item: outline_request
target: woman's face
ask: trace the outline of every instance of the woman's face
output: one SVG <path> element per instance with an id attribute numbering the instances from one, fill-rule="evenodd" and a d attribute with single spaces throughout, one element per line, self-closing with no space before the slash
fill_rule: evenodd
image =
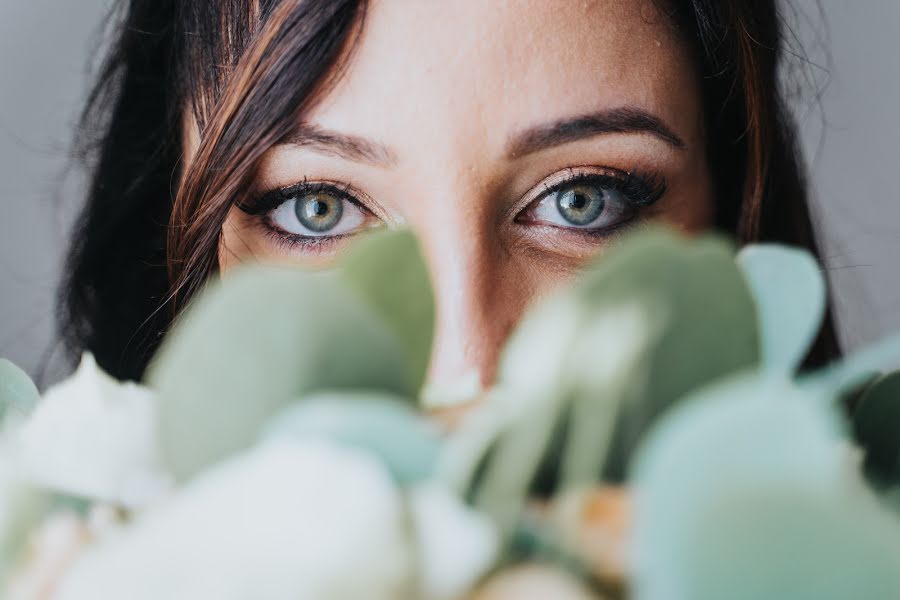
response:
<path id="1" fill-rule="evenodd" d="M 263 159 L 254 191 L 228 214 L 220 259 L 223 270 L 245 260 L 276 260 L 325 267 L 353 235 L 375 226 L 408 227 L 418 235 L 430 267 L 439 317 L 429 379 L 439 385 L 476 380 L 490 382 L 502 344 L 530 302 L 572 277 L 579 265 L 601 252 L 623 230 L 646 220 L 664 220 L 690 232 L 707 226 L 712 220 L 711 182 L 705 152 L 698 79 L 687 48 L 654 1 L 604 0 L 570 2 L 457 0 L 453 2 L 376 0 L 370 6 L 362 36 L 340 82 L 298 123 L 289 143 L 270 150 Z"/>

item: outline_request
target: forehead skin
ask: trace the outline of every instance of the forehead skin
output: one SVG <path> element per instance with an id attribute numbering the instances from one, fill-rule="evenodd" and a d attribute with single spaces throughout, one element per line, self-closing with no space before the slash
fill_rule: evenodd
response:
<path id="1" fill-rule="evenodd" d="M 510 131 L 559 117 L 590 113 L 609 106 L 635 105 L 658 115 L 690 144 L 702 135 L 696 77 L 686 49 L 653 0 L 453 0 L 376 0 L 371 2 L 361 43 L 338 87 L 310 114 L 308 119 L 324 126 L 386 141 L 397 148 L 401 161 L 415 161 L 422 146 L 434 141 L 433 147 L 466 148 L 465 154 L 472 154 L 471 142 L 477 139 L 480 153 L 499 155 Z"/>

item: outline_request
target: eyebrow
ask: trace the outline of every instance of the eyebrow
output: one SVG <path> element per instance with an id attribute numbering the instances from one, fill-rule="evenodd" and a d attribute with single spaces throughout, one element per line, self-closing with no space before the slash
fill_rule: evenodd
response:
<path id="1" fill-rule="evenodd" d="M 286 144 L 310 148 L 325 153 L 334 155 L 355 162 L 369 163 L 378 166 L 391 166 L 396 164 L 397 160 L 396 155 L 384 145 L 355 136 L 326 130 L 310 124 L 300 124 L 285 141 Z"/>
<path id="2" fill-rule="evenodd" d="M 687 145 L 658 117 L 644 110 L 632 107 L 622 107 L 562 120 L 548 125 L 542 125 L 528 129 L 511 137 L 507 147 L 507 155 L 511 158 L 516 158 L 563 144 L 603 134 L 634 133 L 650 133 L 675 148 L 683 148 Z"/>

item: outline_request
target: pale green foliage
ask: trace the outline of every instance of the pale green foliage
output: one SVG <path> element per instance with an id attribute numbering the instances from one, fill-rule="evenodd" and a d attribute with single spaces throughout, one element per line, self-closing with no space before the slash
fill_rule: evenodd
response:
<path id="1" fill-rule="evenodd" d="M 254 442 L 260 427 L 296 398 L 322 389 L 371 390 L 404 395 L 412 394 L 409 369 L 399 342 L 373 311 L 338 280 L 327 276 L 275 268 L 257 268 L 230 275 L 226 283 L 199 300 L 171 333 L 149 375 L 150 385 L 159 391 L 159 427 L 164 458 L 175 476 L 182 480 Z"/>
<path id="2" fill-rule="evenodd" d="M 806 385 L 819 387 L 829 390 L 835 390 L 845 394 L 854 392 L 872 381 L 883 373 L 895 369 L 900 361 L 900 335 L 895 334 L 878 341 L 873 344 L 855 352 L 821 371 L 802 377 L 801 381 Z"/>
<path id="3" fill-rule="evenodd" d="M 498 435 L 475 493 L 476 504 L 504 522 L 508 534 L 534 478 L 549 468 L 550 479 L 560 479 L 562 488 L 592 484 L 605 472 L 615 478 L 621 477 L 628 459 L 654 420 L 684 395 L 715 379 L 758 364 L 757 326 L 750 291 L 735 264 L 731 247 L 714 237 L 691 242 L 661 231 L 653 231 L 629 238 L 592 267 L 576 286 L 557 295 L 527 315 L 506 350 L 500 373 L 501 395 L 520 412 Z"/>
<path id="4" fill-rule="evenodd" d="M 800 365 L 818 332 L 824 316 L 826 303 L 825 283 L 819 266 L 809 253 L 801 250 L 771 245 L 754 245 L 741 250 L 737 260 L 753 291 L 759 317 L 762 352 L 762 362 L 765 369 L 785 375 L 793 374 Z"/>
<path id="5" fill-rule="evenodd" d="M 808 254 L 774 246 L 750 247 L 735 261 L 732 247 L 715 236 L 689 240 L 657 229 L 630 235 L 585 272 L 578 282 L 546 299 L 527 314 L 502 355 L 498 385 L 447 441 L 416 411 L 433 339 L 434 301 L 420 249 L 410 233 L 377 234 L 353 246 L 331 274 L 257 266 L 230 274 L 197 300 L 168 337 L 148 376 L 158 402 L 158 436 L 165 463 L 181 483 L 171 501 L 148 511 L 120 539 L 91 552 L 68 583 L 73 598 L 91 597 L 95 589 L 118 590 L 118 597 L 161 597 L 176 593 L 244 597 L 298 597 L 296 590 L 336 590 L 331 597 L 409 597 L 417 587 L 445 590 L 438 597 L 455 598 L 493 562 L 496 537 L 482 515 L 490 517 L 502 536 L 500 563 L 536 557 L 516 545 L 524 531 L 560 565 L 582 575 L 552 522 L 526 518 L 525 506 L 538 495 L 555 497 L 607 482 L 625 482 L 635 491 L 636 511 L 631 589 L 638 600 L 817 600 L 896 597 L 900 591 L 900 520 L 889 507 L 900 503 L 868 486 L 840 402 L 845 394 L 898 360 L 900 338 L 885 342 L 814 375 L 793 379 L 821 323 L 825 300 L 822 275 Z M 866 449 L 868 466 L 890 485 L 900 480 L 900 375 L 878 379 L 862 397 L 853 428 Z M 9 565 L 48 499 L 0 462 L 0 557 Z M 0 402 L 27 411 L 38 396 L 24 373 L 0 361 Z M 456 486 L 482 514 L 467 509 L 447 487 Z"/>
<path id="6" fill-rule="evenodd" d="M 837 414 L 828 409 L 817 391 L 770 377 L 745 376 L 699 393 L 663 422 L 640 454 L 633 482 L 637 497 L 637 525 L 633 548 L 637 597 L 643 600 L 701 600 L 773 598 L 799 600 L 894 597 L 900 588 L 900 521 L 885 509 L 860 475 L 857 455 L 846 441 Z"/>
<path id="7" fill-rule="evenodd" d="M 426 266 L 415 237 L 410 232 L 376 232 L 364 238 L 352 246 L 343 260 L 340 275 L 354 291 L 361 295 L 388 325 L 399 339 L 410 365 L 413 390 L 422 388 L 431 351 L 434 322 L 434 300 Z"/>
<path id="8" fill-rule="evenodd" d="M 322 438 L 367 451 L 381 460 L 400 484 L 407 485 L 430 478 L 441 446 L 437 428 L 425 422 L 410 406 L 406 399 L 369 392 L 321 392 L 301 399 L 287 408 L 270 422 L 262 432 L 262 438 L 285 437 Z"/>
<path id="9" fill-rule="evenodd" d="M 657 312 L 653 316 L 659 323 L 659 332 L 648 348 L 633 390 L 628 391 L 614 451 L 613 476 L 621 476 L 627 462 L 656 418 L 685 395 L 718 378 L 743 369 L 755 368 L 759 362 L 758 324 L 755 315 L 750 290 L 735 264 L 733 248 L 722 239 L 711 237 L 689 240 L 658 229 L 636 236 L 615 252 L 603 257 L 588 276 L 582 295 L 596 313 L 619 303 L 646 302 Z"/>
<path id="10" fill-rule="evenodd" d="M 175 476 L 183 480 L 216 461 L 247 447 L 267 420 L 297 398 L 318 390 L 374 390 L 414 398 L 423 378 L 431 336 L 432 299 L 426 273 L 416 245 L 408 233 L 377 235 L 353 251 L 337 274 L 307 273 L 293 269 L 257 267 L 228 275 L 224 284 L 215 285 L 189 309 L 168 337 L 149 373 L 149 383 L 160 393 L 160 432 L 165 459 Z"/>
<path id="11" fill-rule="evenodd" d="M 10 415 L 24 416 L 30 413 L 41 397 L 39 392 L 29 376 L 13 363 L 5 359 L 0 359 L 0 419 L 6 419 Z"/>

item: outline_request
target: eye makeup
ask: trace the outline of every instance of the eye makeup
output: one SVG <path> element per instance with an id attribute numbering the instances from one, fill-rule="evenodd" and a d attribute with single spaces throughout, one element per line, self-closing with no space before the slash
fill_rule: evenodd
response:
<path id="1" fill-rule="evenodd" d="M 546 178 L 514 205 L 509 217 L 516 225 L 529 229 L 528 237 L 535 241 L 548 237 L 546 246 L 559 249 L 566 239 L 579 238 L 582 243 L 596 244 L 619 230 L 629 226 L 639 215 L 657 202 L 667 191 L 665 179 L 652 172 L 627 171 L 606 167 L 581 166 L 567 168 Z M 374 214 L 360 197 L 366 197 L 346 184 L 329 181 L 309 181 L 305 179 L 295 184 L 253 195 L 237 206 L 254 220 L 259 229 L 282 250 L 297 253 L 328 254 L 349 238 L 364 230 L 384 225 L 384 221 Z"/>
<path id="2" fill-rule="evenodd" d="M 269 238 L 285 249 L 309 252 L 325 253 L 333 249 L 339 242 L 363 230 L 378 226 L 381 222 L 352 192 L 347 185 L 331 182 L 310 182 L 305 179 L 298 183 L 252 196 L 237 206 L 258 223 Z"/>
<path id="3" fill-rule="evenodd" d="M 604 167 L 572 167 L 553 175 L 537 186 L 535 191 L 524 199 L 525 207 L 517 209 L 515 221 L 523 226 L 553 228 L 565 234 L 593 238 L 607 237 L 616 231 L 630 225 L 631 221 L 662 198 L 667 189 L 666 181 L 658 174 L 626 171 Z"/>

